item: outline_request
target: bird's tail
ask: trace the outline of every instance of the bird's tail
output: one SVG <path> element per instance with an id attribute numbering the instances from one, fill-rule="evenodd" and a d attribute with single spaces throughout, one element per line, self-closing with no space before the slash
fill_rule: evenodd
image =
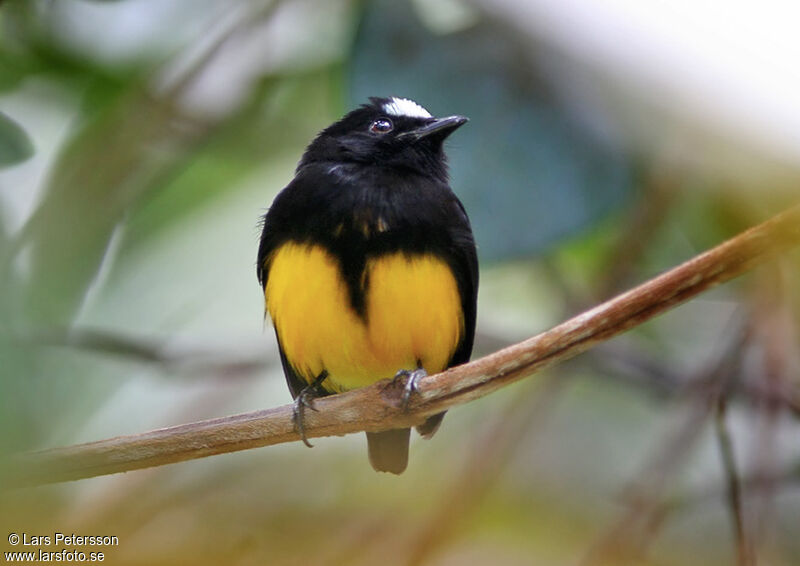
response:
<path id="1" fill-rule="evenodd" d="M 409 448 L 410 429 L 406 428 L 373 433 L 367 431 L 369 461 L 376 471 L 388 472 L 395 474 L 400 474 L 407 468 Z"/>

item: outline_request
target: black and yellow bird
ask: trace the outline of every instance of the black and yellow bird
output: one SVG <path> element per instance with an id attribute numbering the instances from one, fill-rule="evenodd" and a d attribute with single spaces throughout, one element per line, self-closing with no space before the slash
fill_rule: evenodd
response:
<path id="1" fill-rule="evenodd" d="M 360 388 L 397 375 L 407 376 L 406 393 L 413 392 L 417 379 L 469 360 L 475 331 L 478 267 L 473 235 L 465 209 L 450 188 L 442 142 L 468 119 L 460 116 L 436 118 L 412 100 L 397 98 L 374 98 L 319 133 L 306 150 L 297 167 L 293 181 L 278 194 L 265 217 L 257 261 L 257 274 L 265 294 L 266 309 L 274 324 L 285 376 L 295 401 L 295 421 L 302 435 L 302 408 L 315 397 Z M 410 429 L 367 433 L 369 460 L 376 470 L 400 474 L 407 466 Z M 431 417 L 417 429 L 425 438 L 435 433 L 445 413 Z"/>

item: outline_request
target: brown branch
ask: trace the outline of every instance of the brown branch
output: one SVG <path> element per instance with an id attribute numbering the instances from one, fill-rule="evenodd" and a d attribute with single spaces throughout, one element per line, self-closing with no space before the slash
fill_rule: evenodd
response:
<path id="1" fill-rule="evenodd" d="M 317 400 L 318 411 L 306 411 L 306 432 L 308 437 L 339 435 L 362 431 L 377 431 L 414 425 L 430 415 L 484 396 L 536 372 L 583 352 L 596 344 L 640 324 L 720 283 L 730 280 L 780 252 L 800 244 L 800 206 L 796 206 L 659 276 L 536 336 L 490 355 L 423 380 L 407 411 L 400 410 L 400 390 L 385 381 L 370 387 Z M 291 420 L 291 404 L 276 408 L 177 426 L 134 435 L 15 456 L 6 464 L 4 486 L 26 486 L 85 478 L 183 461 L 217 454 L 300 440 Z"/>

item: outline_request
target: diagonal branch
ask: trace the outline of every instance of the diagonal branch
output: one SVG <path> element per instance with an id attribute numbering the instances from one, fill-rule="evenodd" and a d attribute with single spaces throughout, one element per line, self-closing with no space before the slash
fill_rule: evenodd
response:
<path id="1" fill-rule="evenodd" d="M 377 431 L 411 426 L 421 422 L 428 416 L 484 396 L 536 372 L 581 353 L 598 343 L 636 326 L 716 285 L 730 280 L 781 252 L 800 244 L 800 206 L 796 206 L 637 287 L 591 309 L 545 332 L 480 359 L 451 369 L 423 380 L 407 411 L 400 410 L 401 390 L 385 381 L 366 388 L 321 399 L 316 402 L 317 412 L 307 410 L 305 424 L 307 437 L 341 435 L 362 431 Z M 73 480 L 167 464 L 224 453 L 300 440 L 293 427 L 291 404 L 276 408 L 171 427 L 134 435 L 14 456 L 0 473 L 6 486 L 26 486 Z"/>

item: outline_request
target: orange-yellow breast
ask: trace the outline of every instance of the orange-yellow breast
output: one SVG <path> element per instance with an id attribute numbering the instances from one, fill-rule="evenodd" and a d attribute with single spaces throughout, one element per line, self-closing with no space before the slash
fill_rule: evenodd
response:
<path id="1" fill-rule="evenodd" d="M 415 370 L 419 361 L 429 374 L 444 370 L 452 356 L 464 331 L 463 315 L 456 280 L 447 264 L 433 255 L 388 254 L 368 261 L 366 267 L 366 315 L 363 319 L 352 309 L 347 287 L 340 274 L 339 264 L 323 247 L 291 242 L 281 246 L 271 255 L 265 296 L 267 309 L 277 330 L 286 357 L 301 377 L 310 383 L 325 369 L 329 374 L 322 386 L 336 392 L 362 387 L 392 376 L 400 369 Z"/>

